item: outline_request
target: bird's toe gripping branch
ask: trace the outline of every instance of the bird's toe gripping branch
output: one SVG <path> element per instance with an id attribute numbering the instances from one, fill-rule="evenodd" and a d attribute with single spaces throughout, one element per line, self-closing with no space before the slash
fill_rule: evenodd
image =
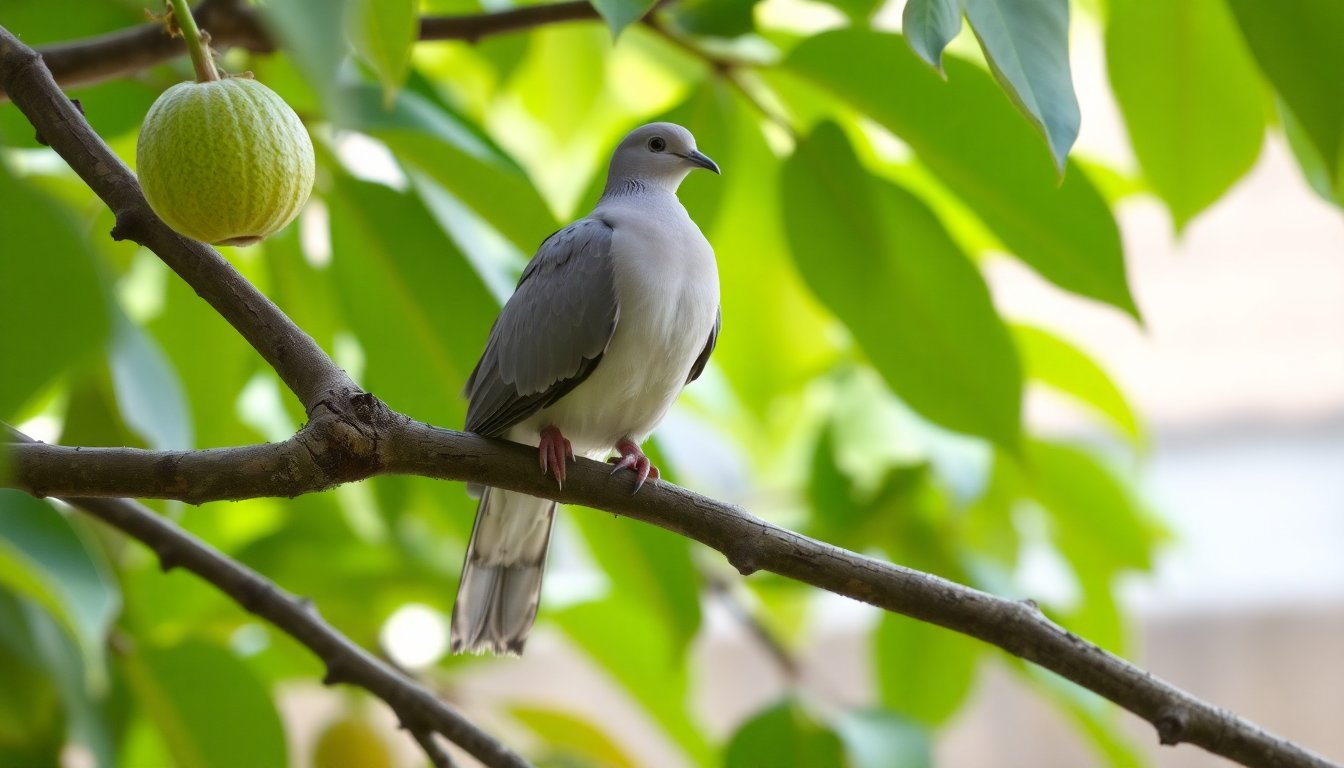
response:
<path id="1" fill-rule="evenodd" d="M 612 474 L 622 469 L 629 469 L 636 473 L 637 478 L 633 492 L 638 492 L 646 480 L 651 478 L 657 480 L 660 476 L 659 470 L 643 452 L 637 444 L 630 440 L 624 440 L 617 444 L 616 448 L 620 455 L 616 457 L 611 457 L 608 462 L 614 464 Z"/>
<path id="2" fill-rule="evenodd" d="M 574 461 L 574 455 L 570 441 L 563 437 L 559 429 L 554 426 L 549 426 L 540 431 L 540 441 L 538 446 L 539 464 L 542 474 L 551 474 L 555 479 L 559 488 L 563 489 L 566 473 L 567 461 Z"/>

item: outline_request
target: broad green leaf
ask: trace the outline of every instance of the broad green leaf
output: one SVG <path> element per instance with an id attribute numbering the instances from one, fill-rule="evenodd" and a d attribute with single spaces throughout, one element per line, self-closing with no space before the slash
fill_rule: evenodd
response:
<path id="1" fill-rule="evenodd" d="M 531 254 L 543 239 L 559 227 L 556 219 L 520 167 L 476 127 L 445 107 L 409 90 L 398 94 L 390 110 L 383 109 L 376 89 L 368 85 L 348 88 L 344 99 L 350 108 L 344 126 L 367 133 L 385 143 L 399 161 L 429 175 L 433 180 L 476 212 L 479 216 L 526 253 Z"/>
<path id="2" fill-rule="evenodd" d="M 1344 198 L 1344 76 L 1344 48 L 1338 44 L 1344 37 L 1344 4 L 1335 0 L 1299 0 L 1289 3 L 1268 2 L 1264 0 L 1229 0 L 1229 5 L 1256 60 L 1321 157 L 1337 199 Z"/>
<path id="3" fill-rule="evenodd" d="M 117 312 L 109 354 L 109 361 L 115 393 L 120 412 L 127 425 L 155 450 L 188 450 L 195 447 L 191 417 L 181 383 L 172 365 L 156 342 L 141 329 L 124 316 Z M 212 407 L 226 407 L 232 403 L 211 403 Z"/>
<path id="4" fill-rule="evenodd" d="M 908 0 L 902 14 L 902 31 L 907 41 L 915 52 L 938 71 L 942 73 L 942 54 L 947 45 L 962 29 L 962 0 Z"/>
<path id="5" fill-rule="evenodd" d="M 97 687 L 105 682 L 104 648 L 108 631 L 120 608 L 120 596 L 117 586 L 92 548 L 64 516 L 49 504 L 17 491 L 0 490 L 0 582 L 42 606 L 76 639 L 85 664 L 87 684 Z"/>
<path id="6" fill-rule="evenodd" d="M 865 25 L 884 4 L 881 0 L 825 0 L 825 2 L 844 13 L 853 23 Z"/>
<path id="7" fill-rule="evenodd" d="M 3 576 L 0 576 L 0 680 L 5 681 L 0 687 L 0 765 L 42 768 L 59 766 L 65 732 L 58 686 L 41 662 L 41 650 L 28 625 L 29 605 L 3 587 Z"/>
<path id="8" fill-rule="evenodd" d="M 163 311 L 150 324 L 149 329 L 161 347 L 161 353 L 178 374 L 190 412 L 189 426 L 195 435 L 195 447 L 218 447 L 259 442 L 261 436 L 240 421 L 233 407 L 247 382 L 261 365 L 260 358 L 244 339 L 183 281 L 173 277 L 166 284 Z M 297 239 L 296 226 L 277 236 Z M 266 265 L 275 269 L 271 259 L 272 249 L 268 240 Z M 157 408 L 167 410 L 171 404 L 166 401 L 157 401 Z M 311 334 L 314 330 L 300 321 L 300 327 Z M 310 284 L 304 288 L 311 293 L 317 288 Z M 266 291 L 275 301 L 280 299 L 272 291 Z"/>
<path id="9" fill-rule="evenodd" d="M 338 81 L 338 71 L 346 58 L 347 47 L 343 28 L 347 4 L 353 0 L 270 0 L 259 7 L 262 23 L 302 74 L 304 81 L 315 90 L 329 116 L 340 117 L 344 111 Z"/>
<path id="10" fill-rule="evenodd" d="M 994 75 L 1020 109 L 1037 125 L 1046 137 L 1059 171 L 1063 173 L 1069 151 L 1078 135 L 1081 117 L 1072 82 L 1068 50 L 1069 13 L 1068 0 L 964 0 L 967 18 L 985 53 Z"/>
<path id="11" fill-rule="evenodd" d="M 736 730 L 728 744 L 723 765 L 727 768 L 760 768 L 767 765 L 773 768 L 844 768 L 848 765 L 841 740 L 834 732 L 817 723 L 796 703 L 790 700 L 786 700 L 754 716 Z"/>
<path id="12" fill-rule="evenodd" d="M 416 0 L 348 0 L 346 30 L 357 55 L 373 69 L 383 89 L 385 105 L 390 105 L 404 83 L 409 70 L 412 46 L 418 37 L 419 25 Z"/>
<path id="13" fill-rule="evenodd" d="M 239 658 L 223 648 L 200 641 L 190 641 L 167 648 L 142 643 L 124 659 L 128 679 L 140 705 L 148 712 L 167 744 L 176 764 L 182 768 L 235 768 L 239 766 L 282 766 L 288 761 L 283 729 L 271 695 Z"/>
<path id="14" fill-rule="evenodd" d="M 905 190 L 873 176 L 861 167 L 838 127 L 824 123 L 800 144 L 783 171 L 785 227 L 794 259 L 817 296 L 843 321 L 897 395 L 920 414 L 953 430 L 984 437 L 1013 452 L 1017 446 L 1022 383 L 1016 353 L 979 272 L 953 242 L 931 211 Z"/>
<path id="15" fill-rule="evenodd" d="M 699 581 L 691 556 L 691 546 L 686 538 L 653 526 L 638 524 L 626 519 L 603 514 L 579 514 L 576 519 L 593 556 L 611 581 L 613 589 L 622 593 L 631 601 L 642 606 L 647 615 L 660 621 L 671 642 L 672 661 L 683 659 L 688 645 L 700 626 Z"/>
<path id="16" fill-rule="evenodd" d="M 1138 317 L 1129 290 L 1118 229 L 1106 201 L 1073 162 L 1061 185 L 1052 169 L 1050 154 L 983 70 L 957 57 L 945 57 L 946 83 L 894 35 L 854 29 L 830 31 L 803 41 L 786 61 L 787 67 L 845 100 L 903 139 L 929 168 L 982 219 L 1007 248 L 1042 275 L 1064 289 L 1109 303 Z M 883 77 L 854 78 L 855 72 L 883 72 Z"/>
<path id="17" fill-rule="evenodd" d="M 846 747 L 848 768 L 933 768 L 932 744 L 928 732 L 910 719 L 889 711 L 877 709 L 847 712 L 833 724 Z"/>
<path id="18" fill-rule="evenodd" d="M 671 7 L 672 19 L 678 28 L 690 34 L 727 38 L 734 38 L 754 32 L 754 9 L 759 0 L 690 0 Z"/>
<path id="19" fill-rule="evenodd" d="M 508 714 L 521 722 L 530 730 L 543 740 L 552 759 L 563 762 L 572 759 L 581 760 L 583 765 L 589 764 L 602 768 L 635 768 L 638 764 L 601 730 L 593 724 L 562 711 L 519 706 L 510 709 Z"/>
<path id="20" fill-rule="evenodd" d="M 1284 134 L 1309 186 L 1321 197 L 1331 203 L 1344 204 L 1344 197 L 1338 196 L 1333 188 L 1333 182 L 1331 170 L 1326 167 L 1321 155 L 1305 132 L 1303 127 L 1282 99 L 1278 99 L 1278 109 Z"/>
<path id="21" fill-rule="evenodd" d="M 385 399 L 393 407 L 421 419 L 445 426 L 461 424 L 466 411 L 459 393 L 479 356 L 498 307 L 464 256 L 443 233 L 417 197 L 374 184 L 339 176 L 329 197 L 333 271 L 347 319 L 366 355 L 366 388 Z"/>
<path id="22" fill-rule="evenodd" d="M 688 702 L 689 676 L 685 660 L 678 654 L 664 624 L 647 615 L 642 604 L 630 600 L 627 593 L 613 592 L 605 598 L 572 606 L 549 615 L 572 640 L 586 652 L 593 661 L 607 670 L 679 746 L 699 765 L 708 764 L 709 748 L 704 735 L 692 720 Z"/>
<path id="23" fill-rule="evenodd" d="M 1126 568 L 1145 570 L 1151 567 L 1152 546 L 1160 533 L 1129 490 L 1113 472 L 1091 454 L 1077 447 L 1058 442 L 1036 441 L 1029 446 L 1027 469 L 1035 496 L 1050 514 L 1056 532 L 1056 542 L 1062 554 L 1071 562 L 1085 562 L 1104 566 L 1111 574 Z"/>
<path id="24" fill-rule="evenodd" d="M 1060 337 L 1040 328 L 1024 325 L 1013 325 L 1013 334 L 1028 377 L 1040 382 L 1091 406 L 1134 442 L 1142 444 L 1144 437 L 1139 422 L 1128 401 L 1104 369 L 1082 350 Z"/>
<path id="25" fill-rule="evenodd" d="M 531 39 L 527 53 L 509 77 L 506 98 L 515 98 L 520 106 L 549 133 L 566 143 L 586 138 L 583 131 L 589 126 L 589 117 L 602 101 L 607 79 L 607 64 L 612 44 L 607 31 L 596 25 L 561 25 L 541 28 L 529 35 Z"/>
<path id="26" fill-rule="evenodd" d="M 4 233 L 5 245 L 0 248 L 0 355 L 5 372 L 0 377 L 0 420 L 12 415 L 49 382 L 98 349 L 108 334 L 107 300 L 96 268 L 93 250 L 73 217 L 45 194 L 11 175 L 0 161 L 0 232 Z"/>
<path id="27" fill-rule="evenodd" d="M 943 628 L 891 613 L 884 613 L 872 638 L 877 680 L 883 708 L 929 725 L 940 725 L 956 712 L 968 695 L 975 680 L 977 664 L 985 646 L 977 641 Z"/>
<path id="28" fill-rule="evenodd" d="M 1221 196 L 1248 171 L 1258 156 L 1265 127 L 1265 109 L 1254 62 L 1222 0 L 1126 0 L 1112 4 L 1106 34 L 1107 64 L 1112 87 L 1128 129 L 1134 151 L 1155 192 L 1166 202 L 1178 229 Z"/>
<path id="29" fill-rule="evenodd" d="M 593 6 L 606 22 L 611 31 L 613 37 L 617 37 L 626 27 L 642 18 L 653 6 L 655 0 L 590 0 Z"/>

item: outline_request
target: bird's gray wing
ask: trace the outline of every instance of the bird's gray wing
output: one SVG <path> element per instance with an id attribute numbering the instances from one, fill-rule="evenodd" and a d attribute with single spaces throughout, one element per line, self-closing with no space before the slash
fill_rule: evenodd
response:
<path id="1" fill-rule="evenodd" d="M 692 365 L 686 383 L 688 384 L 698 379 L 703 372 L 715 347 L 721 327 L 721 309 L 717 309 L 716 318 L 705 345 L 702 351 Z"/>
<path id="2" fill-rule="evenodd" d="M 563 396 L 589 376 L 604 355 L 620 313 L 615 294 L 611 251 L 612 227 L 599 218 L 585 218 L 557 232 L 545 240 L 523 273 L 513 295 L 506 303 L 493 326 L 483 355 L 466 383 L 465 393 L 469 399 L 466 429 L 485 436 L 497 436 Z"/>

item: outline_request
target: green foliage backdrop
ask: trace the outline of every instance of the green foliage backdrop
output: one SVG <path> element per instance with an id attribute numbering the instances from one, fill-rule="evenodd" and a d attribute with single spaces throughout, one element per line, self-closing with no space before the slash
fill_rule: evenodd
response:
<path id="1" fill-rule="evenodd" d="M 1016 258 L 1061 289 L 1139 319 L 1113 209 L 1117 190 L 1158 195 L 1179 229 L 1227 192 L 1256 159 L 1267 127 L 1285 131 L 1311 185 L 1328 200 L 1344 200 L 1344 7 L 1333 0 L 1113 0 L 1070 7 L 1065 0 L 907 0 L 902 35 L 873 28 L 880 2 L 835 0 L 826 31 L 800 32 L 788 2 L 674 0 L 644 23 L 648 0 L 592 0 L 604 20 L 549 25 L 466 43 L 415 43 L 417 13 L 481 13 L 474 0 L 267 0 L 259 5 L 280 51 L 223 55 L 225 71 L 251 71 L 298 110 L 318 145 L 319 184 L 307 214 L 274 239 L 225 255 L 361 382 L 396 409 L 447 427 L 462 424 L 461 389 L 501 300 L 537 242 L 596 198 L 608 149 L 629 128 L 656 117 L 685 123 L 726 173 L 688 179 L 681 197 L 720 255 L 725 329 L 708 375 L 683 398 L 679 413 L 750 471 L 734 495 L 759 513 L 826 541 L 1017 597 L 1019 554 L 1028 543 L 1056 549 L 1077 586 L 1076 598 L 1044 607 L 1055 620 L 1113 651 L 1127 650 L 1126 626 L 1112 592 L 1118 575 L 1147 569 L 1164 533 L 1109 456 L 1142 457 L 1144 428 L 1121 392 L 1087 353 L 1050 329 L 1015 324 L 997 311 L 980 269 L 988 258 Z M 188 575 L 158 573 L 153 557 L 49 503 L 0 490 L 0 765 L 57 765 L 63 744 L 78 743 L 101 765 L 269 766 L 287 763 L 285 731 L 275 703 L 282 684 L 321 675 L 306 653 Z M 0 419 L 42 429 L 63 443 L 188 449 L 286 438 L 304 416 L 255 353 L 151 254 L 107 237 L 112 217 L 6 103 L 0 112 Z M 568 514 L 561 525 L 574 568 L 602 588 L 545 600 L 539 623 L 591 657 L 696 765 L 928 766 L 932 735 L 966 702 L 986 664 L 1004 664 L 1069 714 L 1110 765 L 1141 763 L 1107 705 L 945 631 L 888 614 L 871 631 L 876 698 L 852 712 L 816 707 L 802 685 L 719 741 L 702 731 L 688 695 L 699 679 L 687 649 L 702 628 L 702 603 L 726 591 L 790 655 L 802 644 L 817 601 L 805 587 L 763 574 L 741 582 L 675 535 L 602 515 Z M 157 508 L 217 547 L 315 602 L 335 626 L 370 648 L 393 611 L 411 602 L 449 611 L 474 505 L 458 486 L 416 479 L 387 478 L 304 498 Z M 1070 14 L 1103 26 L 1109 75 L 1142 173 L 1138 178 L 1069 156 L 1081 120 L 1067 61 Z M 0 23 L 34 46 L 143 23 L 142 0 L 5 0 Z M 191 75 L 185 59 L 72 91 L 95 128 L 130 164 L 139 120 L 162 89 Z M 531 757 L 555 766 L 641 765 L 596 724 L 532 705 L 521 690 L 511 720 L 534 737 Z M 1077 399 L 1111 437 L 1101 447 L 1042 438 L 1021 422 L 1023 393 L 1044 386 Z M 330 731 L 316 763 L 333 766 L 346 737 L 377 766 L 378 737 L 345 724 Z M 690 445 L 662 445 L 671 479 L 707 478 Z M 445 658 L 423 673 L 441 690 L 488 659 Z M 366 709 L 352 698 L 346 717 L 359 721 Z"/>

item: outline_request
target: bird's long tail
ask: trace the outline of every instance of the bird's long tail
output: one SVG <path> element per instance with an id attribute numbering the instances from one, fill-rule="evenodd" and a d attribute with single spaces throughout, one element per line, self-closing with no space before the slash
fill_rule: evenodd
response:
<path id="1" fill-rule="evenodd" d="M 451 648 L 454 653 L 520 654 L 536 616 L 556 502 L 522 494 L 487 487 L 481 496 L 454 606 L 451 628 Z"/>

